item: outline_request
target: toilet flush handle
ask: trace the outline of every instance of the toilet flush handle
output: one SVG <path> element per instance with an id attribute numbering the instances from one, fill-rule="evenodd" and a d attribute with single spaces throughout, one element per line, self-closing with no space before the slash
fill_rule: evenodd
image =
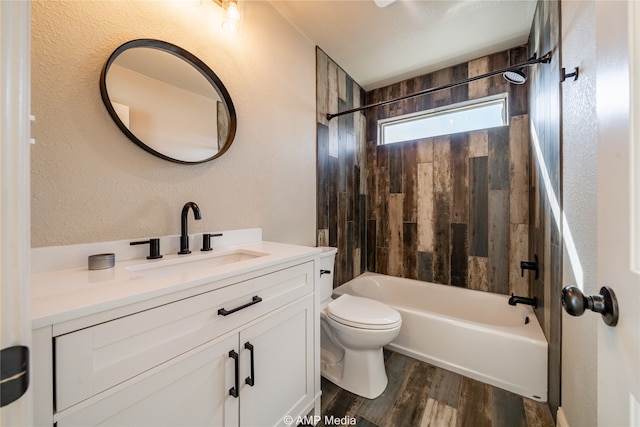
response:
<path id="1" fill-rule="evenodd" d="M 331 274 L 331 270 L 321 269 L 320 272 L 320 277 L 321 277 L 325 274 Z"/>

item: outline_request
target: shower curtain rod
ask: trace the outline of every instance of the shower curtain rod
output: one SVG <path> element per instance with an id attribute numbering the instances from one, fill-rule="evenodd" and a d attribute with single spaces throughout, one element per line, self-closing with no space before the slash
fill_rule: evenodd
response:
<path id="1" fill-rule="evenodd" d="M 540 63 L 549 63 L 552 55 L 551 51 L 540 58 L 533 57 L 525 62 L 487 73 L 469 78 L 462 81 L 447 84 L 427 89 L 397 98 L 366 105 L 333 114 L 328 113 L 326 117 L 329 122 L 332 118 L 384 105 L 401 101 L 407 99 L 459 86 L 467 83 L 505 73 L 505 72 L 517 70 Z"/>

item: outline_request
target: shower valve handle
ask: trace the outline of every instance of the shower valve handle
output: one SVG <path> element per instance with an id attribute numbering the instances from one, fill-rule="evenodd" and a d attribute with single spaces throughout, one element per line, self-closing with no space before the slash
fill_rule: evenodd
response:
<path id="1" fill-rule="evenodd" d="M 520 265 L 521 271 L 521 277 L 524 277 L 524 270 L 530 270 L 535 271 L 535 279 L 537 280 L 539 277 L 539 268 L 538 259 L 537 255 L 534 255 L 534 261 L 521 261 Z"/>

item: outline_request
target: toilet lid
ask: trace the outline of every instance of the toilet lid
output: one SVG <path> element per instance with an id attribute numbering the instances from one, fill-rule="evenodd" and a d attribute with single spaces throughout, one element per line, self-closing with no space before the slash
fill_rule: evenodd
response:
<path id="1" fill-rule="evenodd" d="M 350 326 L 366 329 L 389 329 L 398 326 L 401 322 L 401 318 L 400 313 L 391 307 L 381 302 L 366 298 L 352 296 L 347 294 L 344 294 L 327 305 L 326 312 L 330 318 L 340 323 Z"/>

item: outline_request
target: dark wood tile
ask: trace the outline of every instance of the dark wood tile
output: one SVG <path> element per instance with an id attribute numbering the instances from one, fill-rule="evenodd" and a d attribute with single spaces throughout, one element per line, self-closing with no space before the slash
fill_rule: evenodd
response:
<path id="1" fill-rule="evenodd" d="M 454 68 L 451 67 L 440 70 L 431 73 L 433 86 L 436 87 L 451 83 L 453 82 L 453 69 Z M 445 105 L 452 104 L 451 100 L 452 96 L 451 93 L 451 89 L 444 90 L 438 91 L 430 95 L 433 104 L 431 105 L 434 107 L 439 107 Z"/>
<path id="2" fill-rule="evenodd" d="M 419 188 L 418 188 L 417 165 L 417 155 L 418 151 L 416 142 L 408 142 L 402 144 L 403 169 L 403 190 L 404 194 L 403 203 L 403 222 L 417 222 L 418 196 Z"/>
<path id="3" fill-rule="evenodd" d="M 376 247 L 376 267 L 374 271 L 381 274 L 388 274 L 389 254 L 389 249 L 385 247 Z"/>
<path id="4" fill-rule="evenodd" d="M 462 287 L 467 287 L 468 267 L 468 228 L 467 224 L 451 223 L 451 271 L 450 275 L 451 285 Z"/>
<path id="5" fill-rule="evenodd" d="M 434 87 L 431 74 L 426 74 L 428 75 L 423 75 L 416 78 L 416 87 L 417 91 L 422 91 Z M 431 109 L 433 105 L 432 101 L 430 96 L 423 95 L 415 98 L 416 102 L 416 111 L 422 111 Z"/>
<path id="6" fill-rule="evenodd" d="M 417 92 L 416 85 L 419 84 L 416 78 L 411 78 L 401 82 L 402 92 L 403 96 Z M 416 98 L 408 98 L 402 102 L 404 102 L 403 110 L 406 114 L 416 112 Z"/>
<path id="7" fill-rule="evenodd" d="M 489 190 L 490 213 L 489 220 L 489 244 L 488 273 L 489 291 L 502 294 L 508 294 L 509 290 L 509 270 L 510 240 L 509 209 L 509 190 Z"/>
<path id="8" fill-rule="evenodd" d="M 498 128 L 489 129 L 488 134 L 489 164 L 489 189 L 498 190 L 509 189 L 510 168 L 509 145 L 509 127 L 500 127 Z"/>
<path id="9" fill-rule="evenodd" d="M 360 258 L 360 272 L 364 272 L 367 271 L 367 259 L 368 255 L 367 247 L 368 241 L 367 224 L 368 222 L 365 215 L 367 202 L 367 196 L 361 193 L 360 198 L 360 208 L 358 217 L 360 222 L 359 223 L 359 246 L 361 255 Z"/>
<path id="10" fill-rule="evenodd" d="M 346 240 L 347 244 L 346 251 L 347 256 L 346 263 L 346 267 L 343 273 L 343 283 L 352 279 L 355 277 L 355 267 L 354 263 L 355 261 L 353 256 L 356 244 L 355 231 L 355 226 L 354 221 L 347 221 L 346 226 Z"/>
<path id="11" fill-rule="evenodd" d="M 412 426 L 419 425 L 428 400 L 431 381 L 435 368 L 419 361 L 414 360 L 410 371 L 404 380 L 402 390 L 400 394 L 390 410 L 387 414 L 387 419 L 380 425 L 391 426 Z"/>
<path id="12" fill-rule="evenodd" d="M 527 423 L 527 427 L 553 427 L 555 424 L 549 407 L 547 403 L 537 402 L 523 397 L 523 402 Z"/>
<path id="13" fill-rule="evenodd" d="M 454 103 L 464 102 L 464 101 L 468 100 L 468 84 L 464 84 L 451 89 L 451 102 Z M 462 63 L 453 67 L 452 68 L 452 78 L 454 82 L 458 82 L 466 80 L 468 76 L 468 63 Z"/>
<path id="14" fill-rule="evenodd" d="M 376 207 L 376 217 L 377 221 L 376 238 L 376 247 L 388 247 L 390 238 L 389 213 L 389 177 L 388 168 L 378 168 L 376 172 L 376 198 L 374 202 Z"/>
<path id="15" fill-rule="evenodd" d="M 469 219 L 469 144 L 468 133 L 462 133 L 460 134 L 452 135 L 450 141 L 450 162 L 451 204 L 451 222 L 460 223 L 467 223 Z"/>
<path id="16" fill-rule="evenodd" d="M 527 427 L 527 423 L 525 413 L 522 397 L 498 388 L 491 387 L 491 398 L 492 410 L 491 415 L 492 427 Z"/>
<path id="17" fill-rule="evenodd" d="M 377 262 L 376 257 L 376 220 L 367 220 L 367 228 L 366 232 L 367 234 L 366 255 L 366 265 L 368 271 L 377 271 L 376 266 Z"/>
<path id="18" fill-rule="evenodd" d="M 344 283 L 349 277 L 348 271 L 349 259 L 351 255 L 348 251 L 349 244 L 348 235 L 347 208 L 347 194 L 344 192 L 338 192 L 337 211 L 337 222 L 338 250 L 336 256 L 335 265 L 337 266 L 336 273 L 337 279 L 339 284 Z"/>
<path id="19" fill-rule="evenodd" d="M 450 200 L 449 193 L 435 193 L 434 208 L 434 242 L 433 265 L 433 279 L 435 283 L 450 284 Z"/>
<path id="20" fill-rule="evenodd" d="M 488 257 L 488 157 L 475 157 L 470 159 L 470 224 L 470 256 Z"/>
<path id="21" fill-rule="evenodd" d="M 458 408 L 461 390 L 462 376 L 444 369 L 436 367 L 431 384 L 429 396 L 435 400 L 453 408 Z"/>
<path id="22" fill-rule="evenodd" d="M 346 79 L 346 99 L 345 97 L 346 105 L 346 109 L 350 109 L 354 108 L 354 102 L 353 91 L 354 83 L 353 79 L 349 76 L 347 74 Z M 348 115 L 346 116 L 351 116 L 353 121 L 353 115 Z"/>
<path id="23" fill-rule="evenodd" d="M 338 222 L 338 189 L 339 167 L 338 159 L 330 156 L 329 159 L 329 184 L 328 182 L 329 194 L 328 202 L 329 208 L 328 213 L 329 235 L 329 245 L 333 247 L 338 247 L 338 232 L 337 228 Z"/>
<path id="24" fill-rule="evenodd" d="M 339 176 L 338 185 L 339 183 L 338 191 L 343 192 L 347 191 L 347 170 L 348 172 L 347 162 L 348 154 L 352 149 L 347 138 L 347 117 L 352 115 L 344 115 L 337 118 L 338 122 L 338 144 Z M 344 111 L 346 108 L 346 104 L 343 100 L 339 99 L 339 111 Z"/>
<path id="25" fill-rule="evenodd" d="M 403 191 L 403 165 L 402 148 L 403 144 L 391 144 L 389 150 L 389 192 L 393 194 L 402 193 Z"/>
<path id="26" fill-rule="evenodd" d="M 417 243 L 418 239 L 417 230 L 417 223 L 413 222 L 403 222 L 403 277 L 413 279 L 417 279 L 418 275 L 417 266 L 418 248 Z"/>
<path id="27" fill-rule="evenodd" d="M 377 153 L 376 154 L 376 163 L 377 161 L 376 168 L 389 168 L 389 151 L 392 145 L 377 145 L 375 148 Z M 377 136 L 377 129 L 375 134 Z M 374 140 L 374 137 L 370 138 Z"/>
<path id="28" fill-rule="evenodd" d="M 461 386 L 461 394 L 458 407 L 457 422 L 457 427 L 491 427 L 491 417 L 492 413 L 491 408 L 489 386 L 472 379 L 464 377 Z"/>
<path id="29" fill-rule="evenodd" d="M 318 122 L 317 127 L 317 184 L 318 188 L 317 203 L 317 229 L 323 229 L 328 228 L 329 202 L 330 193 L 329 192 L 329 132 L 328 127 Z"/>
<path id="30" fill-rule="evenodd" d="M 429 252 L 418 251 L 418 262 L 417 268 L 418 274 L 418 280 L 430 282 L 434 281 L 433 280 L 433 253 Z"/>

